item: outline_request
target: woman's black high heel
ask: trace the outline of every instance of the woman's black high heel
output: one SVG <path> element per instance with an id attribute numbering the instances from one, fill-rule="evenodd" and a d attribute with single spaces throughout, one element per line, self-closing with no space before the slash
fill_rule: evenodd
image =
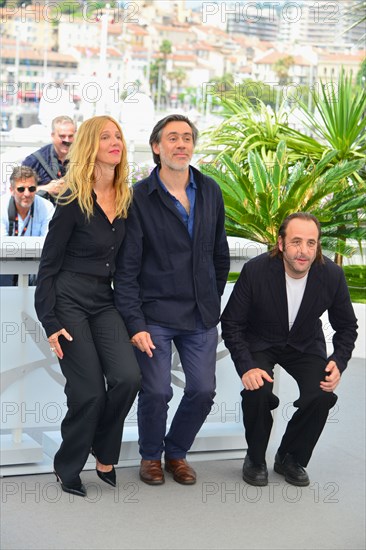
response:
<path id="1" fill-rule="evenodd" d="M 72 485 L 67 485 L 63 483 L 59 475 L 58 475 L 55 470 L 53 473 L 55 474 L 57 480 L 60 484 L 63 491 L 67 493 L 73 494 L 78 496 L 85 497 L 87 496 L 87 493 L 85 487 L 80 481 L 80 485 L 70 486 Z"/>
<path id="2" fill-rule="evenodd" d="M 96 468 L 96 472 L 99 478 L 106 483 L 112 486 L 112 487 L 116 487 L 116 474 L 114 466 L 112 464 L 112 470 L 107 472 L 103 472 L 101 471 Z M 97 461 L 98 460 L 95 453 L 93 449 L 91 449 L 91 453 Z"/>
<path id="3" fill-rule="evenodd" d="M 103 472 L 97 469 L 96 470 L 97 475 L 100 479 L 113 487 L 116 487 L 116 473 L 114 467 L 115 466 L 112 466 L 112 470 L 108 472 Z"/>

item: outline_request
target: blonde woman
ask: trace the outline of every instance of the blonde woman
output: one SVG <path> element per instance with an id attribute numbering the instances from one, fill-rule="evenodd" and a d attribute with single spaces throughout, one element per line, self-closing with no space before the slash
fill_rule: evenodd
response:
<path id="1" fill-rule="evenodd" d="M 54 458 L 54 471 L 63 491 L 86 497 L 86 490 L 81 481 L 80 475 L 90 452 L 96 457 L 96 470 L 99 477 L 112 486 L 117 485 L 114 465 L 118 462 L 124 421 L 133 403 L 140 384 L 140 372 L 123 321 L 114 306 L 112 283 L 115 267 L 115 258 L 125 236 L 125 221 L 132 196 L 127 179 L 127 154 L 125 141 L 119 124 L 109 116 L 97 116 L 86 121 L 80 126 L 69 154 L 69 169 L 65 177 L 65 188 L 58 198 L 58 203 L 44 246 L 38 275 L 35 302 L 37 314 L 46 332 L 51 349 L 58 357 L 61 369 L 66 379 L 65 391 L 68 410 L 61 427 L 62 443 Z"/>

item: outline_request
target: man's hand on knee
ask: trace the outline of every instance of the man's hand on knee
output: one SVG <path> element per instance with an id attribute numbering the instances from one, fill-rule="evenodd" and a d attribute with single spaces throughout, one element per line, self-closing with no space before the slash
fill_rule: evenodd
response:
<path id="1" fill-rule="evenodd" d="M 325 369 L 326 374 L 325 381 L 320 381 L 320 386 L 323 391 L 329 392 L 333 392 L 339 383 L 341 377 L 340 372 L 335 362 L 336 361 L 330 361 L 327 365 Z"/>
<path id="2" fill-rule="evenodd" d="M 264 385 L 264 380 L 273 383 L 273 380 L 268 373 L 264 370 L 258 368 L 254 368 L 246 372 L 242 377 L 242 381 L 245 389 L 250 390 L 256 390 Z"/>
<path id="3" fill-rule="evenodd" d="M 151 338 L 150 333 L 149 333 L 145 331 L 141 331 L 143 332 L 136 333 L 131 339 L 131 343 L 141 351 L 146 353 L 149 357 L 153 356 L 152 350 L 156 348 Z"/>

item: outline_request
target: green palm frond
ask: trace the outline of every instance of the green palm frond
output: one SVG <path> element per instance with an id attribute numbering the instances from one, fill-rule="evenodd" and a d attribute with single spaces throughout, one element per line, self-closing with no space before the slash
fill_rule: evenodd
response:
<path id="1" fill-rule="evenodd" d="M 278 144 L 275 155 L 261 154 L 257 151 L 248 151 L 249 175 L 226 155 L 222 155 L 219 165 L 203 165 L 202 171 L 216 179 L 222 190 L 226 212 L 226 227 L 228 235 L 245 237 L 269 246 L 275 244 L 278 228 L 284 217 L 295 211 L 310 211 L 316 213 L 325 222 L 326 236 L 334 251 L 338 250 L 336 240 L 347 238 L 359 239 L 363 231 L 357 224 L 358 210 L 364 208 L 365 186 L 350 184 L 349 176 L 362 165 L 362 161 L 340 161 L 335 165 L 330 164 L 338 152 L 328 152 L 319 163 L 297 162 L 294 166 L 289 165 L 286 145 L 283 141 Z M 342 246 L 343 253 L 350 253 L 354 248 Z M 331 227 L 334 234 L 328 233 Z M 345 226 L 341 231 L 340 226 Z"/>
<path id="2" fill-rule="evenodd" d="M 342 34 L 344 34 L 354 28 L 360 25 L 362 25 L 365 30 L 366 14 L 366 0 L 354 0 L 352 4 L 349 7 L 343 14 L 347 16 L 351 16 L 354 22 L 345 29 Z M 366 32 L 364 32 L 360 39 L 360 43 L 363 44 L 365 40 L 366 36 Z"/>
<path id="3" fill-rule="evenodd" d="M 219 184 L 223 192 L 226 214 L 226 227 L 228 235 L 242 237 L 270 246 L 274 246 L 279 226 L 286 216 L 297 211 L 308 211 L 314 213 L 321 222 L 327 250 L 346 255 L 352 254 L 365 238 L 365 206 L 366 186 L 365 182 L 366 140 L 366 91 L 354 89 L 351 78 L 342 73 L 336 88 L 322 84 L 320 93 L 314 95 L 315 112 L 310 112 L 304 104 L 300 106 L 301 116 L 312 133 L 311 137 L 290 127 L 284 104 L 275 114 L 259 100 L 254 105 L 244 98 L 240 101 L 227 98 L 222 100 L 223 122 L 213 129 L 204 132 L 201 149 L 206 155 L 201 170 L 213 177 Z"/>
<path id="4" fill-rule="evenodd" d="M 346 75 L 343 70 L 338 82 L 334 82 L 327 84 L 321 83 L 319 95 L 316 91 L 312 92 L 315 108 L 314 113 L 310 112 L 302 102 L 301 109 L 306 124 L 318 137 L 326 141 L 329 147 L 339 151 L 339 159 L 350 158 L 355 154 L 359 154 L 363 156 L 366 151 L 366 119 L 364 115 L 366 110 L 366 90 L 362 90 L 355 92 L 351 77 Z"/>

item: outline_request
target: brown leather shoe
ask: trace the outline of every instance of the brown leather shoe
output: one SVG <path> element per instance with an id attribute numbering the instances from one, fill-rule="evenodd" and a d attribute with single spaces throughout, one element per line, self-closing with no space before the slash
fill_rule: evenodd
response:
<path id="1" fill-rule="evenodd" d="M 163 484 L 165 480 L 164 475 L 161 464 L 161 460 L 148 460 L 142 459 L 140 467 L 139 476 L 142 481 L 150 485 L 158 485 Z"/>
<path id="2" fill-rule="evenodd" d="M 165 459 L 165 470 L 173 474 L 173 477 L 175 481 L 181 484 L 187 485 L 196 484 L 196 473 L 193 469 L 187 462 L 185 459 Z"/>

